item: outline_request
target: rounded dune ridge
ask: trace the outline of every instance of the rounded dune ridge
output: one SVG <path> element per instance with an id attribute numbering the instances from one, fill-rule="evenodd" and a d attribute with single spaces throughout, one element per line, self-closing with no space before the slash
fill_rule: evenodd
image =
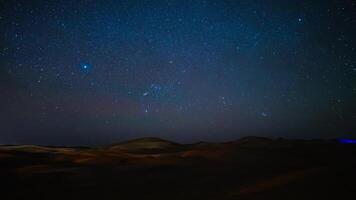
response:
<path id="1" fill-rule="evenodd" d="M 123 150 L 130 151 L 149 150 L 157 150 L 174 149 L 178 148 L 182 146 L 181 144 L 162 139 L 158 138 L 150 137 L 146 137 L 148 138 L 142 138 L 131 140 L 124 142 L 116 144 L 111 145 L 109 148 L 113 150 Z"/>

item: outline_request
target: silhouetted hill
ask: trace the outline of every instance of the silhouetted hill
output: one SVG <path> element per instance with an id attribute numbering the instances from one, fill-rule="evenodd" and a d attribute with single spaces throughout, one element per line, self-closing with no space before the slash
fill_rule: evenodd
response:
<path id="1" fill-rule="evenodd" d="M 134 152 L 149 153 L 164 151 L 178 151 L 183 145 L 177 143 L 162 139 L 158 138 L 148 137 L 146 138 L 142 138 L 131 140 L 124 142 L 112 145 L 109 148 L 113 150 L 122 150 L 130 152 Z"/>

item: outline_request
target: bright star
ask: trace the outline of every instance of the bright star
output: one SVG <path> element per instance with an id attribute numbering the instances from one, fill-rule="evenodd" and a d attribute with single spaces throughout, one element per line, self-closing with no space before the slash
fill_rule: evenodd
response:
<path id="1" fill-rule="evenodd" d="M 82 63 L 81 68 L 85 70 L 89 69 L 90 66 L 87 64 L 83 64 Z"/>

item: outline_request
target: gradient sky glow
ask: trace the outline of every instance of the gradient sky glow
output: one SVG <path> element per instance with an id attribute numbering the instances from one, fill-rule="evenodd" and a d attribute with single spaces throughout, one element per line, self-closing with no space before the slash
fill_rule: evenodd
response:
<path id="1" fill-rule="evenodd" d="M 56 1 L 8 0 L 0 4 L 0 143 L 73 144 L 105 144 L 138 137 L 153 136 L 184 142 L 192 142 L 200 140 L 215 141 L 231 140 L 248 135 L 280 137 L 311 138 L 356 137 L 356 3 L 351 0 L 338 1 L 324 0 L 273 0 L 243 0 L 190 1 L 174 0 L 157 1 L 113 0 L 98 1 L 92 0 L 60 0 Z"/>

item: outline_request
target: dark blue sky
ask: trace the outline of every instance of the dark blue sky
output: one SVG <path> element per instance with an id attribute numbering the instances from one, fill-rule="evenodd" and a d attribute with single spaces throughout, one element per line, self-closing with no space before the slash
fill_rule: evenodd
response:
<path id="1" fill-rule="evenodd" d="M 202 140 L 215 141 L 230 140 L 249 135 L 280 137 L 311 138 L 356 137 L 356 131 L 356 4 L 350 0 L 338 1 L 316 0 L 235 1 L 231 0 L 201 1 L 168 0 L 164 1 L 96 1 L 92 0 L 54 1 L 10 0 L 2 2 L 0 10 L 0 118 L 1 122 L 0 143 L 79 144 L 99 144 L 115 142 L 126 139 L 147 136 L 152 136 L 186 142 Z"/>

